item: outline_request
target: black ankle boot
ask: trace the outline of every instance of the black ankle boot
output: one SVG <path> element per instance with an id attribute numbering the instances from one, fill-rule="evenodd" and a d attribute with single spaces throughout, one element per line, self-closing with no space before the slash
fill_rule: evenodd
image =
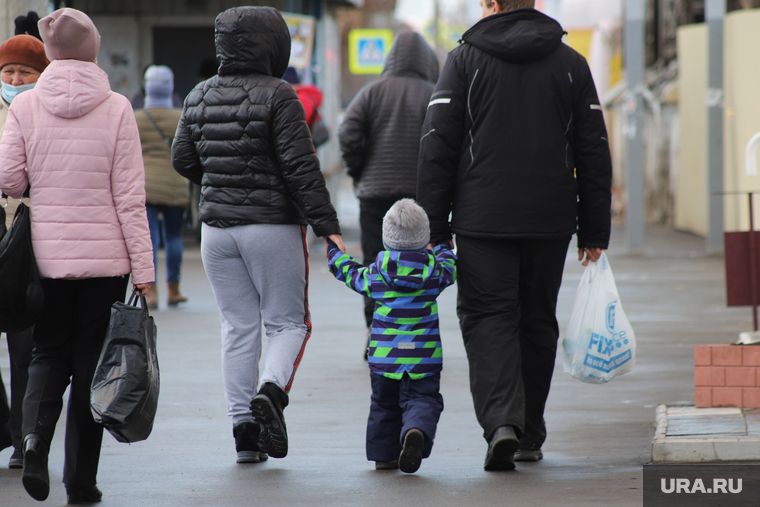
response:
<path id="1" fill-rule="evenodd" d="M 419 469 L 425 450 L 425 435 L 419 428 L 411 428 L 406 433 L 403 440 L 403 447 L 398 460 L 398 466 L 401 471 L 405 473 L 414 473 Z"/>
<path id="2" fill-rule="evenodd" d="M 33 433 L 29 433 L 24 439 L 22 448 L 24 457 L 23 464 L 22 482 L 28 494 L 36 500 L 43 501 L 49 496 L 48 453 L 48 447 L 40 435 Z"/>
<path id="3" fill-rule="evenodd" d="M 96 503 L 102 501 L 102 493 L 96 485 L 82 488 L 66 486 L 67 496 L 67 504 L 71 505 L 76 504 Z"/>
<path id="4" fill-rule="evenodd" d="M 484 468 L 487 471 L 504 471 L 515 469 L 514 458 L 514 454 L 517 450 L 519 446 L 519 442 L 513 427 L 511 426 L 501 426 L 495 431 L 490 440 L 485 461 Z"/>
<path id="5" fill-rule="evenodd" d="M 260 451 L 259 445 L 260 425 L 255 422 L 245 422 L 233 426 L 233 435 L 235 439 L 237 458 L 237 463 L 259 463 L 268 459 L 268 455 Z"/>
<path id="6" fill-rule="evenodd" d="M 251 403 L 251 409 L 256 422 L 260 425 L 261 431 L 259 438 L 259 445 L 261 452 L 265 452 L 274 458 L 282 458 L 286 456 L 288 451 L 288 439 L 283 410 L 289 403 L 288 395 L 274 383 L 264 383 Z"/>
<path id="7" fill-rule="evenodd" d="M 0 451 L 4 450 L 4 449 L 13 445 L 13 440 L 11 436 L 9 428 L 7 423 L 3 423 L 5 424 L 0 425 Z"/>

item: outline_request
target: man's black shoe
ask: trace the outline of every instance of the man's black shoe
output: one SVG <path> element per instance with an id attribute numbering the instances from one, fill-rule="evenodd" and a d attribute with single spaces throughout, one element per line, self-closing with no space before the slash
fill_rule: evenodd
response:
<path id="1" fill-rule="evenodd" d="M 237 456 L 237 463 L 259 463 L 268 459 L 268 455 L 260 451 L 258 443 L 260 434 L 260 426 L 255 422 L 245 422 L 240 424 L 234 425 L 233 430 L 233 435 L 235 439 Z"/>
<path id="2" fill-rule="evenodd" d="M 7 423 L 0 425 L 0 451 L 4 450 L 4 449 L 13 445 L 13 441 Z"/>
<path id="3" fill-rule="evenodd" d="M 404 435 L 403 447 L 398 460 L 398 466 L 401 471 L 407 473 L 414 473 L 419 469 L 423 457 L 425 445 L 425 436 L 423 432 L 416 428 L 412 428 Z"/>
<path id="4" fill-rule="evenodd" d="M 95 485 L 83 488 L 73 487 L 66 486 L 67 496 L 67 504 L 71 505 L 78 504 L 96 503 L 102 501 L 102 491 Z"/>
<path id="5" fill-rule="evenodd" d="M 23 454 L 21 448 L 14 448 L 14 451 L 11 456 L 9 462 L 9 466 L 8 464 L 9 469 L 19 469 L 23 468 Z"/>
<path id="6" fill-rule="evenodd" d="M 259 447 L 261 451 L 274 458 L 284 458 L 288 451 L 288 437 L 283 412 L 284 407 L 288 405 L 288 395 L 274 383 L 265 383 L 251 402 L 251 410 L 256 421 L 260 426 Z"/>
<path id="7" fill-rule="evenodd" d="M 48 453 L 47 445 L 43 440 L 39 434 L 31 433 L 24 438 L 23 447 L 23 465 L 22 482 L 28 494 L 36 500 L 41 501 L 45 500 L 49 494 Z"/>
<path id="8" fill-rule="evenodd" d="M 497 429 L 491 438 L 489 444 L 484 466 L 485 471 L 500 471 L 513 470 L 515 467 L 513 456 L 520 445 L 513 428 L 511 426 L 502 426 Z"/>
<path id="9" fill-rule="evenodd" d="M 526 449 L 518 449 L 514 455 L 514 462 L 537 462 L 543 458 L 543 454 L 541 449 L 534 450 Z"/>

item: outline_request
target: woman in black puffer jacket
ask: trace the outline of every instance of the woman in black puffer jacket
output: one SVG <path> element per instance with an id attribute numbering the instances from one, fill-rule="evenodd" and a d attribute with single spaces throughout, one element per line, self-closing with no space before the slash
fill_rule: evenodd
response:
<path id="1" fill-rule="evenodd" d="M 280 13 L 272 8 L 242 7 L 227 10 L 217 17 L 215 34 L 219 74 L 200 84 L 188 95 L 172 148 L 173 165 L 180 174 L 201 186 L 202 258 L 219 307 L 222 324 L 223 369 L 228 410 L 231 417 L 239 462 L 258 462 L 270 456 L 281 458 L 287 454 L 287 438 L 282 411 L 287 404 L 289 391 L 311 329 L 307 298 L 308 272 L 305 225 L 310 224 L 318 236 L 331 238 L 343 249 L 339 224 L 322 174 L 301 103 L 291 86 L 280 79 L 287 68 L 290 52 L 290 33 Z M 262 322 L 269 340 L 263 369 L 259 381 L 258 366 L 261 349 L 260 331 Z"/>

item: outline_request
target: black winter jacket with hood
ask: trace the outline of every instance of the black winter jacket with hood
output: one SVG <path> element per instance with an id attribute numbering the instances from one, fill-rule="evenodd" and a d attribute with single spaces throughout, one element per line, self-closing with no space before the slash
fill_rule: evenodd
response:
<path id="1" fill-rule="evenodd" d="M 396 199 L 415 196 L 419 140 L 427 106 L 439 75 L 439 64 L 437 56 L 420 35 L 413 32 L 405 32 L 396 37 L 386 61 L 381 79 L 364 87 L 349 105 L 339 132 L 340 146 L 349 175 L 354 178 L 357 197 L 364 199 Z"/>
<path id="2" fill-rule="evenodd" d="M 200 219 L 209 226 L 221 227 L 254 224 L 311 224 L 318 237 L 340 233 L 337 216 L 325 184 L 302 106 L 295 91 L 281 78 L 287 67 L 290 55 L 290 34 L 282 16 L 274 8 L 240 7 L 227 10 L 217 17 L 215 31 L 217 58 L 220 63 L 218 75 L 196 86 L 186 99 L 172 149 L 173 167 L 184 176 L 201 186 Z"/>
<path id="3" fill-rule="evenodd" d="M 588 65 L 582 56 L 561 42 L 563 30 L 556 21 L 533 9 L 520 9 L 484 18 L 463 35 L 464 43 L 450 53 L 429 106 L 421 142 L 417 193 L 418 201 L 429 215 L 432 241 L 450 238 L 451 233 L 480 238 L 555 238 L 578 233 L 578 246 L 584 248 L 607 248 L 610 234 L 611 160 L 603 114 Z"/>

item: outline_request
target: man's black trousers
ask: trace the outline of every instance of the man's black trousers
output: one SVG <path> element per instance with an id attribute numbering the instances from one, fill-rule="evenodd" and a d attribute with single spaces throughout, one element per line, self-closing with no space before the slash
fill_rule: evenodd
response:
<path id="1" fill-rule="evenodd" d="M 546 429 L 543 416 L 554 367 L 559 330 L 556 318 L 556 304 L 570 238 L 550 239 L 479 239 L 457 235 L 458 313 L 470 368 L 470 385 L 477 418 L 484 430 L 484 436 L 488 441 L 499 426 L 512 425 L 520 438 L 520 448 L 539 449 L 546 438 Z"/>
<path id="2" fill-rule="evenodd" d="M 90 408 L 90 388 L 110 320 L 111 305 L 117 301 L 124 301 L 128 280 L 127 276 L 70 280 L 58 279 L 42 279 L 45 299 L 42 314 L 33 331 L 34 350 L 29 372 L 27 391 L 23 406 L 23 434 L 38 433 L 49 447 L 63 404 L 63 393 L 71 382 L 67 415 L 65 445 L 65 460 L 63 481 L 67 486 L 84 488 L 95 485 L 103 431 L 103 427 L 94 421 Z"/>

